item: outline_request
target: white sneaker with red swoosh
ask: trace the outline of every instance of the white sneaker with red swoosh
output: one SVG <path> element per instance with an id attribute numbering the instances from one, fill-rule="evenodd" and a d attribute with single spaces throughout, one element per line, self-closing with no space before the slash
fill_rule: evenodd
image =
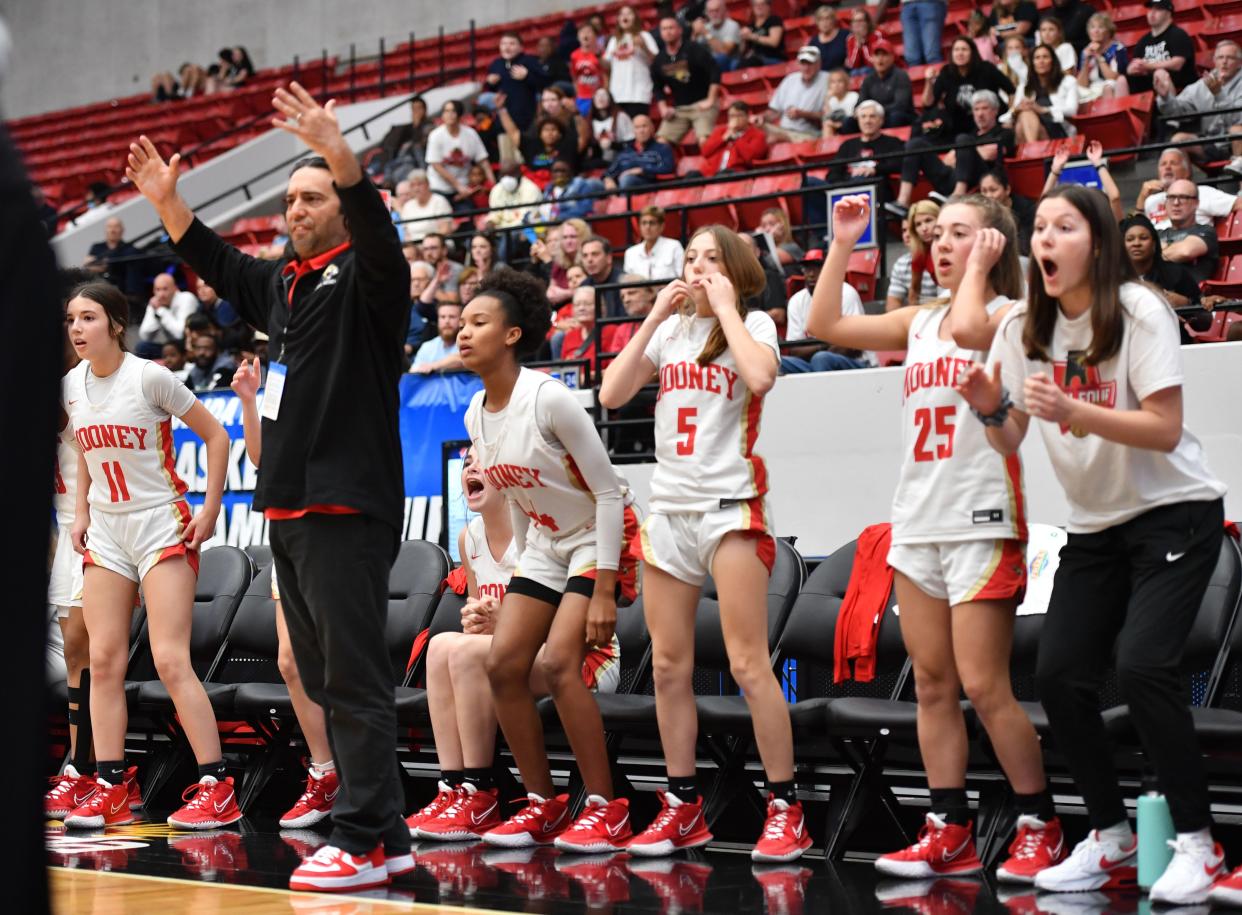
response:
<path id="1" fill-rule="evenodd" d="M 355 890 L 385 885 L 390 881 L 382 846 L 378 846 L 366 855 L 354 855 L 332 845 L 325 845 L 293 871 L 288 885 L 292 890 L 333 891 Z"/>
<path id="2" fill-rule="evenodd" d="M 582 812 L 576 821 L 555 839 L 554 845 L 561 851 L 585 854 L 609 852 L 625 847 L 632 837 L 628 799 L 620 798 L 609 801 L 599 795 L 590 795 Z"/>
<path id="3" fill-rule="evenodd" d="M 1045 869 L 1035 875 L 1034 884 L 1037 889 L 1051 893 L 1085 892 L 1133 887 L 1136 881 L 1135 857 L 1137 852 L 1137 838 L 1132 838 L 1129 846 L 1123 847 L 1100 834 L 1098 830 L 1092 830 L 1061 863 Z"/>
<path id="4" fill-rule="evenodd" d="M 876 869 L 886 875 L 908 879 L 966 875 L 980 872 L 983 868 L 976 851 L 972 824 L 949 823 L 937 814 L 928 812 L 917 842 L 907 848 L 881 856 L 875 862 Z"/>
<path id="5" fill-rule="evenodd" d="M 1163 873 L 1152 886 L 1149 892 L 1150 902 L 1183 906 L 1198 905 L 1207 901 L 1214 883 L 1227 874 L 1227 868 L 1222 847 L 1208 836 L 1183 835 L 1167 842 L 1173 853 L 1173 857 Z"/>

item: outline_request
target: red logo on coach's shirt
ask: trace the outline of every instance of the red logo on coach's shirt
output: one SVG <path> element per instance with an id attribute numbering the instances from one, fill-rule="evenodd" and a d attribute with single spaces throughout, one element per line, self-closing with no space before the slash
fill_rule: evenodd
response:
<path id="1" fill-rule="evenodd" d="M 1069 397 L 1111 409 L 1116 405 L 1116 381 L 1102 381 L 1097 366 L 1086 365 L 1083 361 L 1085 351 L 1069 351 L 1066 361 L 1054 361 L 1054 380 Z M 1059 425 L 1063 435 L 1070 430 L 1076 437 L 1085 437 L 1086 431 L 1063 423 Z"/>

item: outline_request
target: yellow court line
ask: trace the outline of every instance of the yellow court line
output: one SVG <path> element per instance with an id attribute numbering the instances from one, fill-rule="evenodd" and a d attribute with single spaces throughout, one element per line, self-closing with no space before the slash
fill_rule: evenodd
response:
<path id="1" fill-rule="evenodd" d="M 401 908 L 406 911 L 426 915 L 506 915 L 503 911 L 448 904 L 421 903 L 416 901 L 380 899 L 344 893 L 306 893 L 271 887 L 248 886 L 239 884 L 207 882 L 160 876 L 106 871 L 87 871 L 81 869 L 50 865 L 49 871 L 62 873 L 52 873 L 51 897 L 54 911 L 59 913 L 63 911 L 57 904 L 56 881 L 70 876 L 85 883 L 90 878 L 107 877 L 166 884 L 175 886 L 218 889 L 266 894 L 304 903 L 317 900 L 326 914 L 335 906 L 346 912 L 346 906 L 357 906 L 356 912 L 365 912 L 366 905 Z"/>

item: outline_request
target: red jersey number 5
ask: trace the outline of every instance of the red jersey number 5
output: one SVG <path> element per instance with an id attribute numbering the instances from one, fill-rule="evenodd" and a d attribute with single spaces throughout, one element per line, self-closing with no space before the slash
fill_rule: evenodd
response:
<path id="1" fill-rule="evenodd" d="M 697 418 L 697 408 L 691 407 L 683 407 L 678 410 L 677 421 L 677 428 L 678 434 L 684 436 L 683 440 L 677 442 L 676 453 L 680 456 L 688 456 L 694 453 L 695 438 L 697 429 L 695 422 Z"/>
<path id="2" fill-rule="evenodd" d="M 915 423 L 918 428 L 914 451 L 915 462 L 924 462 L 952 457 L 956 406 L 943 406 L 934 408 L 921 408 L 916 410 L 914 415 Z M 934 435 L 934 443 L 930 441 Z"/>

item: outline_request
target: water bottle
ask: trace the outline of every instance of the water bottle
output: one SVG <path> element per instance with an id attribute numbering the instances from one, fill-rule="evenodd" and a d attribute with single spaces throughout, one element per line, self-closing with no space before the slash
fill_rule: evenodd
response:
<path id="1" fill-rule="evenodd" d="M 1138 853 L 1137 881 L 1141 889 L 1148 890 L 1164 872 L 1172 857 L 1172 850 L 1167 843 L 1176 836 L 1167 800 L 1160 792 L 1154 776 L 1146 776 L 1143 780 L 1143 791 L 1137 802 Z"/>

